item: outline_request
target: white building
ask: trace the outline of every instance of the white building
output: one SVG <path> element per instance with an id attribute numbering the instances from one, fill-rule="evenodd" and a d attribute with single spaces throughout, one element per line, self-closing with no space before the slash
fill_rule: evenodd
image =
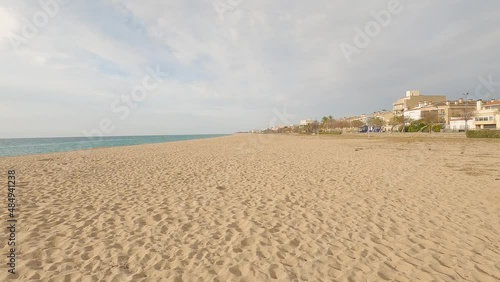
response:
<path id="1" fill-rule="evenodd" d="M 449 129 L 451 129 L 453 131 L 464 131 L 465 129 L 465 119 L 460 117 L 452 117 L 450 118 Z M 467 121 L 467 129 L 474 129 L 474 119 L 471 119 Z"/>
<path id="2" fill-rule="evenodd" d="M 421 116 L 422 112 L 420 106 L 419 108 L 409 109 L 411 110 L 404 111 L 404 115 L 405 119 L 417 120 L 421 119 Z"/>
<path id="3" fill-rule="evenodd" d="M 299 125 L 303 126 L 314 123 L 314 120 L 310 119 L 305 119 L 307 120 L 301 120 Z"/>

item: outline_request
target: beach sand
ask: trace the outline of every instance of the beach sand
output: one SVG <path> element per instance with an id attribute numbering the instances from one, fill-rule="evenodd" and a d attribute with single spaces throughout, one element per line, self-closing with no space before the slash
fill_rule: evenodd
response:
<path id="1" fill-rule="evenodd" d="M 45 281 L 431 281 L 500 281 L 500 143 L 496 141 L 436 138 L 423 138 L 413 141 L 408 138 L 322 137 L 243 134 L 211 139 L 28 156 L 0 158 L 0 170 L 7 184 L 7 169 L 15 169 L 17 182 L 16 276 L 7 273 L 7 225 L 5 221 L 0 236 L 1 255 L 0 282 L 17 276 L 22 282 L 31 279 Z M 5 185 L 1 200 L 7 206 L 7 189 Z M 3 209 L 2 218 L 7 219 L 7 208 Z"/>

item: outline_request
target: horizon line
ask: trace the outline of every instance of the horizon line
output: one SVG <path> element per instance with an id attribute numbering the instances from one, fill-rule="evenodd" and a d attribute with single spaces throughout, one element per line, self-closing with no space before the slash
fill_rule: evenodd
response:
<path id="1" fill-rule="evenodd" d="M 28 139 L 49 138 L 94 138 L 115 137 L 152 137 L 159 136 L 157 137 L 164 136 L 183 136 L 204 135 L 229 135 L 237 133 L 238 132 L 233 132 L 231 133 L 209 133 L 187 134 L 163 134 L 141 135 L 115 135 L 93 136 L 90 137 L 86 136 L 48 136 L 40 137 L 42 136 L 34 137 L 0 137 L 0 141 L 2 139 Z"/>

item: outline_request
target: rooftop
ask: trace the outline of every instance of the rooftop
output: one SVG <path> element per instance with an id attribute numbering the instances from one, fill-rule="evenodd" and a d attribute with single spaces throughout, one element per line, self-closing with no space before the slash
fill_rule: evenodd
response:
<path id="1" fill-rule="evenodd" d="M 485 102 L 484 105 L 485 106 L 500 105 L 500 100 L 492 100 L 494 101 Z"/>

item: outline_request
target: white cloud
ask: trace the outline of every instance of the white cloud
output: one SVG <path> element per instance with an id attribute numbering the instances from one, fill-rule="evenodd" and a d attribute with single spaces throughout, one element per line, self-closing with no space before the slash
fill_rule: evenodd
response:
<path id="1" fill-rule="evenodd" d="M 10 11 L 5 7 L 0 6 L 0 41 L 7 40 L 10 38 L 12 32 L 13 32 L 18 28 L 19 24 L 15 17 L 12 15 L 12 11 Z"/>
<path id="2" fill-rule="evenodd" d="M 500 34 L 495 28 L 500 22 L 495 13 L 500 4 L 491 0 L 481 4 L 464 1 L 401 1 L 404 8 L 379 35 L 348 64 L 339 47 L 340 42 L 352 43 L 355 35 L 354 28 L 361 27 L 373 19 L 371 12 L 386 9 L 389 0 L 361 1 L 356 5 L 343 1 L 254 1 L 244 0 L 220 18 L 211 1 L 152 1 L 113 0 L 101 2 L 74 1 L 65 7 L 31 40 L 15 53 L 7 37 L 10 32 L 19 32 L 21 18 L 29 18 L 40 8 L 36 2 L 14 1 L 0 7 L 0 94 L 3 104 L 30 105 L 19 110 L 27 121 L 31 115 L 33 123 L 19 123 L 24 132 L 46 132 L 49 136 L 53 130 L 41 117 L 47 108 L 62 120 L 57 134 L 66 131 L 70 134 L 92 126 L 99 117 L 111 116 L 110 103 L 119 96 L 128 95 L 146 74 L 145 67 L 158 65 L 169 74 L 160 85 L 121 126 L 117 134 L 151 133 L 157 134 L 194 133 L 201 128 L 206 132 L 234 131 L 265 127 L 273 116 L 273 109 L 286 106 L 297 119 L 331 114 L 335 116 L 355 114 L 386 108 L 408 88 L 419 88 L 425 93 L 445 93 L 452 99 L 455 94 L 475 87 L 478 76 L 491 73 L 496 77 L 500 77 L 496 47 Z M 0 123 L 0 136 L 13 136 L 15 132 Z M 166 120 L 164 132 L 158 124 L 151 124 L 156 120 Z M 74 118 L 63 120 L 67 111 L 74 113 Z M 8 118 L 7 114 L 0 112 L 0 120 Z"/>

